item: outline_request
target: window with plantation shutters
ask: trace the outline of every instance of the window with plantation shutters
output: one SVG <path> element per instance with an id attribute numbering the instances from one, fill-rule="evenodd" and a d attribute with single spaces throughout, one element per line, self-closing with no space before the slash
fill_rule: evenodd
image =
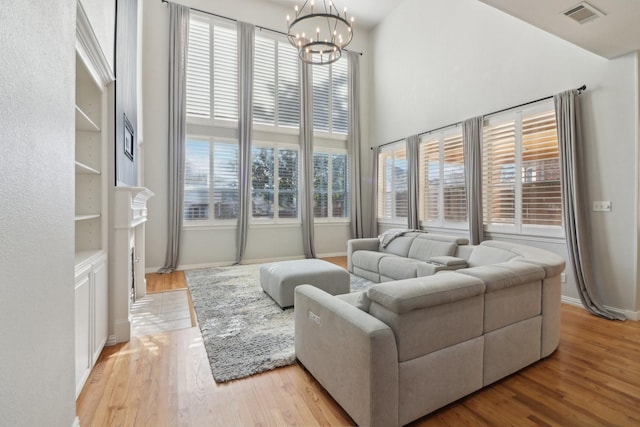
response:
<path id="1" fill-rule="evenodd" d="M 184 222 L 234 220 L 238 218 L 238 147 L 236 141 L 204 140 L 192 138 L 187 138 L 185 150 L 184 216 Z"/>
<path id="2" fill-rule="evenodd" d="M 419 219 L 428 226 L 467 227 L 467 208 L 463 142 L 461 130 L 458 128 L 450 130 L 424 135 L 421 139 L 419 147 Z"/>
<path id="3" fill-rule="evenodd" d="M 297 147 L 286 147 L 275 144 L 260 144 L 252 147 L 252 217 L 256 220 L 277 220 L 281 219 L 288 220 L 296 220 L 298 216 L 298 203 L 299 159 Z"/>
<path id="4" fill-rule="evenodd" d="M 298 128 L 299 124 L 300 96 L 299 72 L 297 50 L 288 43 L 271 38 L 257 35 L 255 39 L 254 70 L 254 102 L 253 107 L 254 123 L 258 124 L 281 127 Z"/>
<path id="5" fill-rule="evenodd" d="M 555 115 L 553 103 L 547 102 L 523 109 L 508 112 L 485 121 L 483 133 L 483 203 L 485 228 L 491 231 L 499 231 L 536 234 L 551 229 L 559 230 L 562 224 L 562 199 L 560 181 L 560 164 Z"/>
<path id="6" fill-rule="evenodd" d="M 383 147 L 380 151 L 378 159 L 378 220 L 401 221 L 406 221 L 408 214 L 408 191 L 406 147 L 406 142 L 403 141 Z"/>
<path id="7" fill-rule="evenodd" d="M 314 131 L 342 135 L 346 135 L 348 131 L 348 60 L 346 56 L 329 65 L 313 67 L 313 115 Z"/>
<path id="8" fill-rule="evenodd" d="M 187 120 L 206 119 L 238 121 L 237 103 L 237 32 L 234 26 L 227 26 L 209 17 L 192 12 L 190 19 L 190 25 L 188 37 L 189 41 L 187 55 L 186 86 L 186 98 Z"/>
<path id="9" fill-rule="evenodd" d="M 314 218 L 345 218 L 349 216 L 348 172 L 347 156 L 346 152 L 337 153 L 335 149 L 329 152 L 315 151 L 313 157 L 313 165 L 314 169 L 313 180 L 313 185 L 314 191 L 313 200 Z"/>

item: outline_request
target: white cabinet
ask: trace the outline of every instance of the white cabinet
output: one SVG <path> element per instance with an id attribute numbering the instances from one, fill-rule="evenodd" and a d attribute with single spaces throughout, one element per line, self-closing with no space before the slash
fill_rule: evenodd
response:
<path id="1" fill-rule="evenodd" d="M 102 253 L 84 260 L 81 264 L 76 266 L 75 275 L 75 340 L 76 346 L 75 350 L 76 370 L 76 398 L 80 392 L 99 356 L 107 340 L 107 301 L 108 297 L 107 282 L 107 256 Z"/>

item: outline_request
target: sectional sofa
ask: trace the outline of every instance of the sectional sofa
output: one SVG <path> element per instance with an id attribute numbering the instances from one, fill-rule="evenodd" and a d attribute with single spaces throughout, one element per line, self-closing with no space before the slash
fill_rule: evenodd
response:
<path id="1" fill-rule="evenodd" d="M 349 242 L 348 264 L 350 271 L 383 282 L 372 286 L 365 292 L 334 296 L 306 284 L 295 289 L 295 346 L 297 358 L 360 426 L 395 426 L 404 425 L 507 376 L 551 354 L 558 347 L 560 319 L 560 276 L 565 264 L 564 259 L 552 253 L 531 247 L 492 241 L 473 246 L 464 244 L 464 240 L 419 234 L 409 234 L 396 239 L 384 249 L 371 238 Z M 430 260 L 435 257 L 452 257 L 458 260 Z M 441 253 L 443 242 L 447 243 L 446 254 Z"/>

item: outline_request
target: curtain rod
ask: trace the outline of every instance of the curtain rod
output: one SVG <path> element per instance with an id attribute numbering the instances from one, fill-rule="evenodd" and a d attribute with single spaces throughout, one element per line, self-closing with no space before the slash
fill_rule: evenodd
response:
<path id="1" fill-rule="evenodd" d="M 211 12 L 195 8 L 189 7 L 189 9 L 197 12 L 213 16 L 234 22 L 238 22 L 237 19 L 221 15 Z M 261 26 L 256 25 L 254 26 L 260 30 L 267 31 L 282 35 L 286 37 L 289 35 L 284 32 Z M 364 54 L 361 52 L 355 51 L 344 48 L 342 50 L 349 52 L 352 52 L 361 56 Z M 161 0 L 161 3 L 174 3 L 167 0 Z"/>
<path id="2" fill-rule="evenodd" d="M 553 98 L 554 94 L 550 96 L 545 97 L 532 101 L 531 101 L 514 106 L 495 111 L 487 114 L 483 115 L 483 117 L 487 117 L 506 111 L 521 107 L 539 102 Z M 434 132 L 451 127 L 457 126 L 462 124 L 462 122 L 457 122 L 452 124 L 444 126 L 439 127 L 431 130 L 422 132 L 417 134 L 419 136 Z M 397 140 L 396 140 L 379 145 L 378 147 L 382 147 L 399 142 L 407 138 L 402 138 Z M 587 89 L 586 85 L 583 85 L 576 89 L 579 95 Z M 373 150 L 374 146 L 369 149 Z"/>

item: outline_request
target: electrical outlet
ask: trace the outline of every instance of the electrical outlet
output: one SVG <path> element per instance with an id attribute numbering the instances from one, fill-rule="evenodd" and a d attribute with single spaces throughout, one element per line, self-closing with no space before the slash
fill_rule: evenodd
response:
<path id="1" fill-rule="evenodd" d="M 562 272 L 560 276 L 560 282 L 564 284 L 565 282 L 566 284 L 566 273 L 564 272 Z"/>
<path id="2" fill-rule="evenodd" d="M 592 209 L 595 213 L 596 211 L 603 212 L 610 212 L 611 210 L 611 202 L 609 201 L 593 201 L 593 207 Z"/>

